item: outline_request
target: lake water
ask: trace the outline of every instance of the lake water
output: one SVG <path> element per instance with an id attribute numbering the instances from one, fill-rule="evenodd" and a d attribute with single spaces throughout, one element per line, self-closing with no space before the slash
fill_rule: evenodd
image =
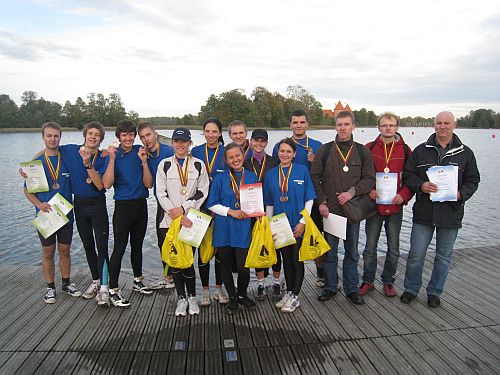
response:
<path id="1" fill-rule="evenodd" d="M 0 177 L 2 175 L 0 209 L 1 224 L 0 229 L 0 263 L 5 264 L 24 264 L 37 265 L 41 263 L 41 246 L 35 230 L 31 222 L 34 217 L 34 208 L 22 192 L 23 182 L 18 173 L 19 162 L 29 161 L 37 151 L 44 148 L 40 133 L 14 133 L 12 134 L 0 134 L 0 148 L 1 152 Z M 494 245 L 500 243 L 500 202 L 498 190 L 500 186 L 500 175 L 496 169 L 500 164 L 500 130 L 465 130 L 459 129 L 455 131 L 466 145 L 472 148 L 476 156 L 481 175 L 481 180 L 478 191 L 467 203 L 463 225 L 456 242 L 456 248 L 462 248 Z M 156 202 L 152 194 L 148 200 L 149 212 L 149 223 L 144 245 L 144 274 L 161 274 L 161 263 L 157 246 L 154 224 Z M 417 145 L 425 141 L 432 132 L 433 128 L 402 128 L 401 134 L 412 149 Z M 411 229 L 411 208 L 413 201 L 406 207 L 401 235 L 401 252 L 407 252 L 409 248 L 409 237 Z M 85 254 L 75 226 L 72 250 L 72 261 L 74 266 L 86 266 Z M 365 143 L 374 139 L 378 133 L 377 129 L 357 128 L 354 133 L 355 141 Z M 334 130 L 313 130 L 308 133 L 313 138 L 326 142 L 332 140 L 335 135 Z M 82 137 L 81 132 L 67 132 L 62 135 L 62 143 L 81 143 Z M 271 131 L 268 152 L 272 151 L 272 145 L 283 138 L 290 135 L 290 131 Z M 113 192 L 109 191 L 107 196 L 110 219 L 114 209 Z M 114 133 L 109 130 L 103 143 L 103 148 L 115 141 Z M 204 139 L 201 131 L 193 131 L 193 141 L 197 144 L 203 143 Z M 361 254 L 364 247 L 364 226 L 362 225 L 359 250 Z M 129 249 L 122 264 L 126 268 L 130 268 L 129 257 Z M 379 249 L 385 249 L 385 239 L 382 233 Z M 159 133 L 170 136 L 173 131 L 166 130 Z M 112 231 L 110 231 L 110 252 L 112 248 Z M 225 140 L 229 139 L 225 133 Z"/>

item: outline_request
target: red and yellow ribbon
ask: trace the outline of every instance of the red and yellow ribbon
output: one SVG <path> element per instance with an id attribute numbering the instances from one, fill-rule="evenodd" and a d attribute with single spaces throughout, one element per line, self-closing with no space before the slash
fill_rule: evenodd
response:
<path id="1" fill-rule="evenodd" d="M 290 164 L 290 165 L 289 169 L 285 177 L 285 175 L 282 165 L 280 163 L 279 170 L 279 184 L 282 198 L 283 197 L 287 197 L 288 193 L 288 183 L 290 175 L 292 170 L 293 164 Z"/>
<path id="2" fill-rule="evenodd" d="M 55 169 L 51 162 L 49 157 L 45 151 L 44 153 L 44 157 L 49 170 L 50 175 L 51 175 L 55 185 L 56 183 L 57 185 L 58 177 L 60 172 L 61 164 L 61 155 L 59 151 L 58 150 L 57 159 L 57 165 Z"/>
<path id="3" fill-rule="evenodd" d="M 182 169 L 180 165 L 180 164 L 177 158 L 177 156 L 175 159 L 180 181 L 181 182 L 181 186 L 185 188 L 187 186 L 188 180 L 188 175 L 189 171 L 188 170 L 190 157 L 188 155 L 184 161 Z"/>
<path id="4" fill-rule="evenodd" d="M 240 198 L 240 187 L 243 183 L 244 185 L 244 169 L 242 169 L 242 173 L 241 178 L 239 184 L 237 182 L 235 176 L 234 176 L 232 171 L 230 171 L 230 175 L 231 185 L 232 189 L 235 194 L 237 202 L 237 204 L 239 204 Z"/>
<path id="5" fill-rule="evenodd" d="M 264 156 L 261 167 L 259 174 L 256 169 L 254 163 L 254 159 L 252 155 L 251 162 L 252 166 L 255 173 L 258 177 L 258 182 L 262 182 L 262 180 L 266 164 L 266 157 Z"/>
<path id="6" fill-rule="evenodd" d="M 205 163 L 209 176 L 212 174 L 213 168 L 219 152 L 219 143 L 212 158 L 212 160 L 209 160 L 208 148 L 208 144 L 206 144 L 205 149 Z"/>

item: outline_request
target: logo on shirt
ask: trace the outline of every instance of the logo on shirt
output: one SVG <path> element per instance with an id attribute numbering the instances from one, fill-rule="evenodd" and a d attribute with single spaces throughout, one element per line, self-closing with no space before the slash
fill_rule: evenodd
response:
<path id="1" fill-rule="evenodd" d="M 297 180 L 293 180 L 296 184 L 301 185 L 304 183 L 304 180 L 299 180 L 295 179 Z"/>

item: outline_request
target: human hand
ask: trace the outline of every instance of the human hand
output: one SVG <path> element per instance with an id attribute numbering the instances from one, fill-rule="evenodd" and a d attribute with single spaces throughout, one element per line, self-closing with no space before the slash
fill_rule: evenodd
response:
<path id="1" fill-rule="evenodd" d="M 144 147 L 140 147 L 137 155 L 138 155 L 142 162 L 146 162 L 147 160 L 147 148 L 143 146 Z"/>
<path id="2" fill-rule="evenodd" d="M 424 182 L 421 186 L 421 191 L 425 193 L 434 193 L 438 191 L 437 185 L 433 183 L 426 181 L 428 182 Z"/>
<path id="3" fill-rule="evenodd" d="M 304 232 L 305 228 L 305 224 L 299 222 L 295 227 L 293 231 L 293 234 L 295 238 L 297 238 L 301 236 Z"/>
<path id="4" fill-rule="evenodd" d="M 18 168 L 20 169 L 18 170 L 20 175 L 25 179 L 27 179 L 28 176 L 27 173 L 24 172 L 22 168 Z"/>
<path id="5" fill-rule="evenodd" d="M 184 211 L 182 207 L 176 207 L 167 211 L 168 214 L 171 219 L 173 220 L 180 216 L 184 214 Z"/>
<path id="6" fill-rule="evenodd" d="M 321 203 L 319 206 L 319 211 L 320 213 L 323 217 L 328 218 L 329 214 L 329 210 L 327 204 L 325 203 Z"/>
<path id="7" fill-rule="evenodd" d="M 378 196 L 376 191 L 377 190 L 373 189 L 369 192 L 369 196 L 372 200 L 376 200 L 377 196 Z"/>
<path id="8" fill-rule="evenodd" d="M 402 204 L 404 200 L 403 199 L 399 194 L 396 194 L 393 199 L 392 202 L 394 205 L 398 205 Z"/>
<path id="9" fill-rule="evenodd" d="M 192 227 L 193 224 L 192 221 L 185 216 L 182 216 L 180 221 L 181 225 L 188 228 Z"/>
<path id="10" fill-rule="evenodd" d="M 343 192 L 338 195 L 338 201 L 340 205 L 344 205 L 347 201 L 351 200 L 353 196 L 348 192 Z"/>
<path id="11" fill-rule="evenodd" d="M 37 204 L 37 208 L 42 211 L 47 213 L 51 211 L 51 205 L 46 202 L 41 202 L 38 206 Z"/>
<path id="12" fill-rule="evenodd" d="M 117 151 L 117 147 L 113 145 L 112 146 L 108 146 L 107 153 L 108 157 L 109 155 L 110 160 L 115 160 Z"/>
<path id="13" fill-rule="evenodd" d="M 230 216 L 236 219 L 242 220 L 247 218 L 248 216 L 244 211 L 240 210 L 235 210 L 229 209 L 228 214 Z"/>

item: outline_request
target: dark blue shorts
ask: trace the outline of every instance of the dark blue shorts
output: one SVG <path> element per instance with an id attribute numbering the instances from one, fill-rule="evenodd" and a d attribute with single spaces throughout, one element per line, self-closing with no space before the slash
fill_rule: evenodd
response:
<path id="1" fill-rule="evenodd" d="M 57 243 L 68 245 L 71 245 L 72 241 L 73 233 L 73 222 L 68 222 L 56 232 L 50 236 L 46 239 L 42 236 L 40 232 L 37 231 L 42 247 L 46 247 L 54 245 L 57 237 Z"/>

